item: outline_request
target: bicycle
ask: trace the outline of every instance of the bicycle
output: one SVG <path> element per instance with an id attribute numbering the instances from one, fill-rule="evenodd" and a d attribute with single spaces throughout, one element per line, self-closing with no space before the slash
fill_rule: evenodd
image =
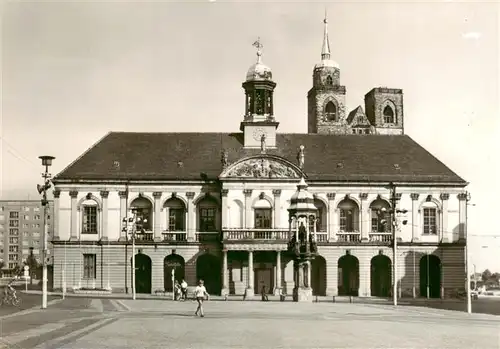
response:
<path id="1" fill-rule="evenodd" d="M 8 295 L 4 295 L 0 300 L 0 306 L 4 304 L 11 305 L 17 307 L 21 304 L 21 298 L 17 297 L 17 295 L 14 295 L 10 294 Z"/>

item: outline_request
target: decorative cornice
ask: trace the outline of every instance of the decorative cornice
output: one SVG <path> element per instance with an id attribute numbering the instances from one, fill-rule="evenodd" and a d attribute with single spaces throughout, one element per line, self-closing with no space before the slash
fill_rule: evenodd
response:
<path id="1" fill-rule="evenodd" d="M 162 195 L 162 192 L 156 191 L 157 192 L 153 192 L 153 194 L 152 194 L 155 199 L 160 199 Z"/>
<path id="2" fill-rule="evenodd" d="M 361 193 L 360 192 L 359 197 L 361 200 L 366 200 L 368 197 L 368 193 Z"/>
<path id="3" fill-rule="evenodd" d="M 226 197 L 227 197 L 229 190 L 227 189 L 222 189 L 221 192 L 221 196 Z"/>
<path id="4" fill-rule="evenodd" d="M 54 198 L 56 198 L 56 199 L 60 197 L 60 190 L 54 190 L 53 193 Z"/>
<path id="5" fill-rule="evenodd" d="M 78 195 L 78 191 L 73 190 L 69 192 L 69 196 L 72 198 L 76 198 Z"/>
<path id="6" fill-rule="evenodd" d="M 127 196 L 127 191 L 119 191 L 118 194 L 120 198 L 126 198 Z"/>
<path id="7" fill-rule="evenodd" d="M 449 193 L 441 193 L 440 195 L 440 199 L 444 201 L 449 199 Z"/>
<path id="8" fill-rule="evenodd" d="M 245 196 L 249 196 L 251 195 L 253 190 L 251 189 L 244 189 L 243 192 Z"/>
<path id="9" fill-rule="evenodd" d="M 186 197 L 191 200 L 194 198 L 195 194 L 195 192 L 186 192 Z"/>
<path id="10" fill-rule="evenodd" d="M 276 196 L 280 196 L 282 191 L 281 189 L 273 189 L 272 192 L 273 195 Z"/>
<path id="11" fill-rule="evenodd" d="M 100 196 L 103 198 L 108 198 L 109 194 L 109 191 L 100 191 Z"/>
<path id="12" fill-rule="evenodd" d="M 418 193 L 411 193 L 410 196 L 413 201 L 419 200 L 418 199 L 420 194 Z"/>
<path id="13" fill-rule="evenodd" d="M 336 195 L 336 193 L 327 193 L 327 198 L 332 201 L 335 199 Z"/>

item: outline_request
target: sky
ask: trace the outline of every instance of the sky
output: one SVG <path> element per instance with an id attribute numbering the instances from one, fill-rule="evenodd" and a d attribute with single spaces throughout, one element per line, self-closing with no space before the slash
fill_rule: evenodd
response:
<path id="1" fill-rule="evenodd" d="M 471 259 L 479 270 L 489 268 L 500 272 L 500 232 L 492 218 L 497 216 L 500 195 L 498 141 L 500 134 L 499 112 L 500 10 L 497 2 L 409 1 L 320 2 L 264 1 L 241 2 L 231 1 L 136 2 L 112 1 L 21 2 L 17 1 L 2 2 L 2 12 L 0 199 L 36 199 L 42 169 L 38 155 L 56 156 L 51 173 L 59 172 L 110 131 L 219 132 L 237 132 L 244 110 L 244 93 L 241 86 L 248 68 L 256 59 L 253 43 L 259 36 L 263 45 L 263 62 L 272 68 L 277 87 L 275 91 L 275 116 L 280 123 L 279 132 L 307 133 L 307 92 L 312 86 L 312 67 L 320 61 L 324 13 L 327 8 L 332 59 L 340 64 L 341 82 L 347 89 L 346 101 L 349 111 L 364 103 L 364 94 L 376 86 L 403 88 L 405 132 L 468 182 L 472 198 L 468 212 Z"/>

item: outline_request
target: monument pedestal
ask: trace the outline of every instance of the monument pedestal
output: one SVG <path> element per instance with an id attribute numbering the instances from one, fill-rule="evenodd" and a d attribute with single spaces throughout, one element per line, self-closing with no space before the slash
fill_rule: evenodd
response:
<path id="1" fill-rule="evenodd" d="M 294 287 L 293 300 L 295 302 L 312 302 L 313 300 L 312 288 L 306 287 L 296 287 L 295 289 Z"/>

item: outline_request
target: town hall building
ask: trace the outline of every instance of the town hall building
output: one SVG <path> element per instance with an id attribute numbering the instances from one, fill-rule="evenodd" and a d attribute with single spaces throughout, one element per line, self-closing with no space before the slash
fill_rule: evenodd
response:
<path id="1" fill-rule="evenodd" d="M 55 219 L 53 238 L 54 289 L 105 289 L 114 292 L 132 292 L 132 239 L 135 239 L 135 281 L 137 292 L 148 294 L 173 290 L 172 278 L 193 285 L 200 279 L 204 280 L 209 294 L 253 295 L 262 292 L 291 294 L 296 282 L 290 245 L 300 224 L 305 222 L 315 244 L 315 256 L 310 263 L 310 274 L 306 283 L 314 295 L 390 296 L 392 288 L 393 235 L 397 242 L 397 289 L 401 297 L 452 297 L 465 289 L 466 182 L 404 132 L 403 91 L 397 88 L 375 87 L 365 95 L 365 104 L 350 111 L 345 108 L 346 87 L 341 84 L 339 64 L 332 60 L 325 18 L 321 61 L 314 66 L 312 86 L 307 95 L 308 133 L 297 134 L 280 133 L 273 102 L 276 85 L 271 69 L 262 62 L 262 45 L 257 40 L 257 61 L 248 70 L 243 84 L 241 129 L 232 133 L 160 133 L 110 132 L 53 178 Z M 314 214 L 304 222 L 294 219 L 291 206 L 300 201 L 311 203 Z M 386 212 L 407 211 L 405 216 L 388 219 Z M 131 217 L 141 224 L 124 226 L 123 219 Z"/>

